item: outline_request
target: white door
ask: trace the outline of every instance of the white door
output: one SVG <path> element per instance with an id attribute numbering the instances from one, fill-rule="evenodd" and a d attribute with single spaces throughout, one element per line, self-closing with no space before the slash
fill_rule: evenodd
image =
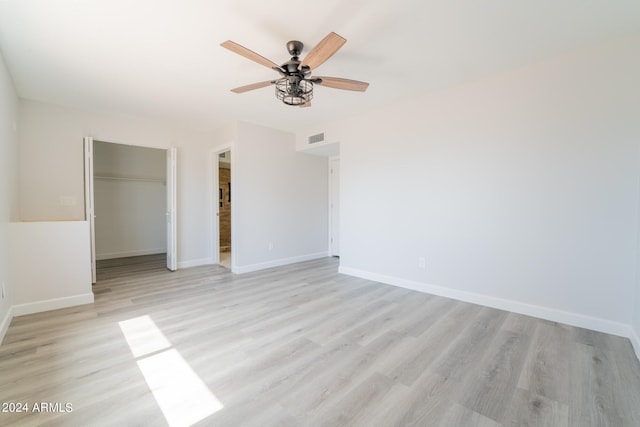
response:
<path id="1" fill-rule="evenodd" d="M 167 172 L 166 176 L 167 196 L 167 210 L 166 214 L 167 226 L 167 268 L 172 271 L 177 270 L 177 234 L 176 211 L 177 202 L 176 193 L 177 184 L 176 180 L 177 170 L 177 152 L 176 148 L 169 148 L 167 151 Z"/>
<path id="2" fill-rule="evenodd" d="M 331 159 L 330 162 L 330 240 L 330 251 L 332 256 L 340 256 L 340 251 L 340 189 L 339 185 L 340 181 L 340 159 Z"/>
<path id="3" fill-rule="evenodd" d="M 96 265 L 95 242 L 95 220 L 94 197 L 93 155 L 93 137 L 84 137 L 84 167 L 85 189 L 85 220 L 88 221 L 90 229 L 90 257 L 91 265 L 92 283 L 96 283 Z"/>

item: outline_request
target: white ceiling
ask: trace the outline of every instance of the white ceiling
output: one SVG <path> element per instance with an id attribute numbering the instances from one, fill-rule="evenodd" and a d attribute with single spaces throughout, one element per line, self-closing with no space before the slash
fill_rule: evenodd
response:
<path id="1" fill-rule="evenodd" d="M 182 120 L 205 131 L 237 119 L 292 131 L 373 108 L 419 94 L 427 93 L 570 51 L 640 33 L 640 0 L 328 0 L 311 2 L 283 0 L 0 0 L 0 47 L 20 97 L 91 110 Z M 312 108 L 287 107 L 276 100 L 272 86 L 238 95 L 228 89 L 277 77 L 277 73 L 218 46 L 228 38 L 280 64 L 290 59 L 284 44 L 294 38 L 306 44 L 302 56 L 331 30 L 348 39 L 346 45 L 314 74 L 370 81 L 369 90 L 363 94 L 316 86 Z"/>

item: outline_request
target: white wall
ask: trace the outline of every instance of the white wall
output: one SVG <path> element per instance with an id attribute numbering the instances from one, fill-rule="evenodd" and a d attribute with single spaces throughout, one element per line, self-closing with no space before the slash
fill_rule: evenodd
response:
<path id="1" fill-rule="evenodd" d="M 640 128 L 639 124 L 640 86 L 640 38 L 560 57 L 429 96 L 411 100 L 341 122 L 327 124 L 323 129 L 341 143 L 341 271 L 404 286 L 628 336 L 632 318 L 635 281 Z M 419 257 L 426 259 L 426 269 L 419 268 Z M 298 133 L 300 139 L 318 128 Z"/>
<path id="2" fill-rule="evenodd" d="M 10 76 L 5 66 L 4 60 L 0 52 L 0 288 L 4 283 L 5 293 L 4 299 L 0 295 L 0 343 L 11 320 L 10 308 L 14 287 L 9 278 L 9 243 L 8 230 L 9 222 L 17 220 L 19 216 L 18 191 L 18 135 L 17 131 L 18 121 L 18 99 Z"/>
<path id="3" fill-rule="evenodd" d="M 16 316 L 94 302 L 91 280 L 89 237 L 89 224 L 85 221 L 57 221 L 55 222 L 17 222 L 9 224 L 9 238 L 11 249 L 9 258 L 11 265 L 10 277 L 14 287 L 12 314 Z"/>
<path id="4" fill-rule="evenodd" d="M 95 197 L 95 210 L 96 256 L 97 260 L 166 253 L 166 183 L 158 181 L 138 180 L 123 180 L 96 178 L 94 183 Z"/>
<path id="5" fill-rule="evenodd" d="M 119 177 L 154 180 L 165 180 L 166 176 L 166 150 L 160 149 L 127 145 L 101 141 L 94 141 L 94 175 L 104 177 Z"/>
<path id="6" fill-rule="evenodd" d="M 119 115 L 88 112 L 31 101 L 20 100 L 21 130 L 20 139 L 21 171 L 21 215 L 24 220 L 48 221 L 53 220 L 83 220 L 83 157 L 82 136 L 91 136 L 96 140 L 165 149 L 174 146 L 178 148 L 178 266 L 194 265 L 211 262 L 211 204 L 208 199 L 212 186 L 209 179 L 210 147 L 216 144 L 216 136 L 188 130 L 179 124 L 163 120 L 142 119 Z M 74 206 L 64 206 L 60 204 L 60 196 L 74 197 L 78 203 Z"/>
<path id="7" fill-rule="evenodd" d="M 640 359 L 640 198 L 639 196 L 638 222 L 637 239 L 638 245 L 636 249 L 637 258 L 636 263 L 636 279 L 635 286 L 634 305 L 631 326 L 631 341 L 634 347 L 638 359 Z"/>
<path id="8" fill-rule="evenodd" d="M 233 205 L 232 232 L 232 242 L 235 271 L 244 272 L 327 255 L 327 193 L 327 159 L 295 152 L 295 135 L 246 123 L 239 123 L 235 141 L 232 147 L 232 201 Z"/>
<path id="9" fill-rule="evenodd" d="M 96 256 L 97 260 L 131 256 L 153 254 L 166 252 L 166 150 L 132 146 L 94 141 L 94 181 Z"/>

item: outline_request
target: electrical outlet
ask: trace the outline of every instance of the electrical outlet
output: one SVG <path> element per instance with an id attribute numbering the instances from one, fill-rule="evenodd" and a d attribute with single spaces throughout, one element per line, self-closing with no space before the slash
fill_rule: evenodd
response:
<path id="1" fill-rule="evenodd" d="M 426 259 L 424 256 L 420 256 L 418 259 L 418 267 L 421 269 L 426 269 Z"/>

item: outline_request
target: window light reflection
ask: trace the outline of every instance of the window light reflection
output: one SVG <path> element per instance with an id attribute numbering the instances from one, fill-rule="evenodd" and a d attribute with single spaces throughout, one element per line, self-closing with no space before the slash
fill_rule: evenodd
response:
<path id="1" fill-rule="evenodd" d="M 143 316 L 119 322 L 119 325 L 143 375 L 147 384 L 170 426 L 175 427 L 192 425 L 223 408 L 222 404 L 193 370 L 176 349 L 171 348 L 171 344 L 149 316 Z"/>

